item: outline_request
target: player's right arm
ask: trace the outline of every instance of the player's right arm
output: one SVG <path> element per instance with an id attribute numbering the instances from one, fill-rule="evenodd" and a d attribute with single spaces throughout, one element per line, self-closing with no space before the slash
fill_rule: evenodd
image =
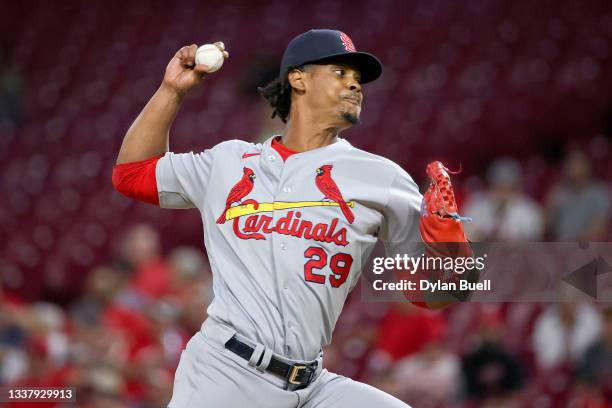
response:
<path id="1" fill-rule="evenodd" d="M 200 83 L 206 75 L 206 65 L 195 65 L 196 44 L 180 48 L 169 62 L 161 85 L 131 126 L 125 136 L 114 167 L 112 181 L 116 190 L 129 197 L 145 202 L 170 208 L 186 208 L 197 207 L 196 201 L 199 201 L 204 192 L 202 178 L 206 179 L 211 160 L 209 151 L 196 154 L 191 153 L 179 154 L 169 153 L 169 131 L 186 94 Z M 229 58 L 221 42 L 215 43 L 221 50 L 225 58 Z"/>
<path id="2" fill-rule="evenodd" d="M 201 64 L 195 65 L 195 54 L 198 46 L 193 44 L 179 49 L 167 66 L 161 86 L 156 92 L 130 127 L 123 140 L 117 159 L 116 164 L 136 162 L 165 154 L 169 149 L 169 131 L 182 103 L 184 96 L 201 82 L 206 75 L 206 66 Z M 228 55 L 224 50 L 222 42 L 216 44 L 227 59 Z"/>

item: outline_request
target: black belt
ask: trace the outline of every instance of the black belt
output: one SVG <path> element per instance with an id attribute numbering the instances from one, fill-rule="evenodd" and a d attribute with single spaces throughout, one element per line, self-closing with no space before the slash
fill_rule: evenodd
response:
<path id="1" fill-rule="evenodd" d="M 266 371 L 276 374 L 287 381 L 287 389 L 294 390 L 305 388 L 311 383 L 314 378 L 318 364 L 317 360 L 308 364 L 288 364 L 272 357 Z M 235 336 L 226 342 L 225 347 L 229 350 L 243 358 L 249 361 L 255 349 L 235 338 Z M 257 364 L 261 362 L 261 360 Z"/>

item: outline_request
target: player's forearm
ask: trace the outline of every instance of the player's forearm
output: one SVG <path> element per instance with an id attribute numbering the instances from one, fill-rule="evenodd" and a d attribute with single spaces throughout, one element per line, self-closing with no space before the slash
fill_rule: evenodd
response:
<path id="1" fill-rule="evenodd" d="M 168 150 L 169 146 L 169 130 L 178 112 L 182 102 L 183 97 L 176 92 L 162 85 L 153 96 L 130 127 L 123 140 L 116 162 L 118 164 L 134 162 L 165 154 Z"/>

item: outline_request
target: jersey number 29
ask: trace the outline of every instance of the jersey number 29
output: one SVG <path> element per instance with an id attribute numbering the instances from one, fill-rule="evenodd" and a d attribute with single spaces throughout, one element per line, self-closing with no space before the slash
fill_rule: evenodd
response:
<path id="1" fill-rule="evenodd" d="M 304 266 L 304 275 L 306 281 L 322 284 L 325 284 L 326 276 L 315 272 L 315 270 L 324 268 L 328 262 L 328 256 L 324 249 L 320 247 L 313 246 L 308 248 L 304 253 L 305 257 L 309 259 Z M 345 253 L 337 253 L 330 257 L 329 267 L 334 275 L 329 274 L 329 281 L 332 287 L 339 287 L 345 282 L 348 277 L 353 261 L 352 255 Z"/>

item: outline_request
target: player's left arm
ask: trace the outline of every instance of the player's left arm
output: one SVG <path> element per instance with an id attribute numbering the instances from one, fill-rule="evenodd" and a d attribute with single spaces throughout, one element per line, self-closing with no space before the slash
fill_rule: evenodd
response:
<path id="1" fill-rule="evenodd" d="M 384 242 L 387 256 L 399 256 L 420 257 L 423 253 L 423 245 L 425 258 L 440 257 L 472 257 L 472 251 L 464 231 L 462 221 L 458 217 L 451 183 L 432 182 L 425 194 L 421 195 L 416 184 L 409 175 L 398 166 L 398 170 L 389 190 L 389 196 L 385 207 L 381 238 Z M 415 290 L 403 292 L 407 299 L 418 306 L 434 309 L 438 309 L 455 302 L 459 296 L 435 296 Z M 416 271 L 395 270 L 396 279 L 406 279 L 418 283 L 422 279 L 430 279 L 435 276 L 447 280 L 459 277 L 453 272 L 426 270 L 422 268 Z M 450 187 L 453 206 L 443 200 L 448 196 L 441 197 L 441 190 L 447 192 Z"/>
<path id="2" fill-rule="evenodd" d="M 450 172 L 440 161 L 429 163 L 426 170 L 430 184 L 423 197 L 419 221 L 419 229 L 421 237 L 425 245 L 425 258 L 453 258 L 473 258 L 473 252 L 464 230 L 463 222 L 470 220 L 460 216 L 454 193 L 454 189 L 450 179 Z M 479 276 L 476 270 L 461 271 L 461 273 L 455 270 L 418 270 L 416 274 L 422 279 L 435 279 L 457 283 L 461 280 L 476 281 Z M 471 292 L 463 290 L 450 293 L 440 293 L 442 298 L 439 302 L 431 298 L 427 303 L 427 307 L 436 309 L 445 307 L 461 299 L 465 299 Z"/>

